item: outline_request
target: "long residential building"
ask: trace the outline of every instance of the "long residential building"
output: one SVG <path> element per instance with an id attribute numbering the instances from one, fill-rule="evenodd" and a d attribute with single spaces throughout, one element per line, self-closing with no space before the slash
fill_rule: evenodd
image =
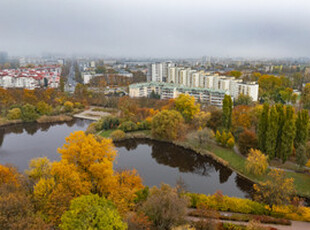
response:
<path id="1" fill-rule="evenodd" d="M 153 92 L 159 95 L 161 99 L 169 99 L 178 97 L 181 94 L 187 94 L 195 97 L 196 100 L 207 104 L 221 107 L 224 96 L 229 92 L 222 90 L 216 90 L 204 88 L 192 87 L 179 86 L 175 84 L 171 83 L 157 82 L 146 82 L 148 83 L 143 83 L 131 84 L 129 87 L 129 97 L 149 97 L 151 94 Z"/>
<path id="2" fill-rule="evenodd" d="M 211 75 L 211 73 L 200 71 L 194 70 L 190 68 L 181 67 L 177 67 L 173 64 L 169 62 L 165 62 L 159 63 L 152 64 L 152 68 L 150 81 L 155 82 L 161 82 L 172 83 L 178 85 L 178 86 L 208 89 L 221 90 L 227 91 L 235 100 L 240 94 L 249 95 L 254 101 L 258 101 L 258 91 L 259 87 L 256 82 L 243 82 L 242 80 L 236 79 L 233 77 L 220 76 L 216 74 Z"/>

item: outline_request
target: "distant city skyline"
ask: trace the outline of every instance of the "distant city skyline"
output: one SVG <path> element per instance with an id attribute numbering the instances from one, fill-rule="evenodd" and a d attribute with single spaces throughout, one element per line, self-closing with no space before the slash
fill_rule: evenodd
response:
<path id="1" fill-rule="evenodd" d="M 94 0 L 90 1 L 82 0 L 29 0 L 25 1 L 13 0 L 1 0 L 0 5 L 0 51 L 6 51 L 10 56 L 39 55 L 46 52 L 66 54 L 93 55 L 109 57 L 170 58 L 198 58 L 204 56 L 261 58 L 310 57 L 310 48 L 308 44 L 310 39 L 310 2 L 305 0 L 279 0 L 269 1 L 265 0 L 253 1 L 238 0 L 234 1 L 222 0 L 217 1 L 199 0 L 143 0 Z"/>

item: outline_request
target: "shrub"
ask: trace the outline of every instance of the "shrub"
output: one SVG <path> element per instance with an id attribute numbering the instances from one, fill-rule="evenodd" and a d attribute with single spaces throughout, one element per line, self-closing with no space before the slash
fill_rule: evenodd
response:
<path id="1" fill-rule="evenodd" d="M 42 115 L 47 115 L 51 114 L 53 110 L 52 106 L 51 106 L 46 103 L 42 101 L 40 101 L 39 103 L 38 101 L 36 108 L 39 114 Z"/>
<path id="2" fill-rule="evenodd" d="M 64 104 L 64 111 L 67 112 L 72 112 L 74 107 L 74 104 L 72 102 L 68 101 L 67 100 Z"/>
<path id="3" fill-rule="evenodd" d="M 187 207 L 189 203 L 188 198 L 184 196 L 179 196 L 176 189 L 172 188 L 168 185 L 162 184 L 160 188 L 154 187 L 150 190 L 150 194 L 148 198 L 142 207 L 142 210 L 149 218 L 153 223 L 157 229 L 169 229 L 180 224 L 184 223 L 187 212 Z"/>
<path id="4" fill-rule="evenodd" d="M 131 213 L 127 218 L 126 223 L 127 221 L 128 226 L 128 230 L 150 230 L 152 224 L 148 217 L 146 216 L 142 213 Z"/>
<path id="5" fill-rule="evenodd" d="M 151 122 L 149 122 L 145 120 L 141 122 L 139 122 L 137 123 L 138 129 L 139 130 L 150 130 L 151 128 Z"/>
<path id="6" fill-rule="evenodd" d="M 198 141 L 200 145 L 209 141 L 213 138 L 214 135 L 213 131 L 208 128 L 203 128 L 205 129 L 198 130 L 195 137 Z"/>
<path id="7" fill-rule="evenodd" d="M 74 108 L 81 109 L 85 108 L 84 107 L 84 105 L 79 102 L 75 102 L 74 104 Z"/>
<path id="8" fill-rule="evenodd" d="M 9 111 L 7 117 L 9 120 L 16 120 L 21 118 L 22 114 L 21 109 L 19 108 L 14 108 L 10 110 Z"/>
<path id="9" fill-rule="evenodd" d="M 235 143 L 234 138 L 229 138 L 226 144 L 227 147 L 232 149 L 234 147 Z"/>
<path id="10" fill-rule="evenodd" d="M 25 104 L 27 105 L 22 106 L 22 114 L 21 119 L 25 122 L 31 122 L 36 120 L 39 116 L 39 115 L 36 110 L 35 106 L 29 104 Z"/>
<path id="11" fill-rule="evenodd" d="M 114 129 L 118 127 L 120 123 L 119 118 L 112 116 L 104 116 L 106 117 L 102 117 L 99 122 L 101 125 L 100 129 L 106 129 L 104 130 Z"/>
<path id="12" fill-rule="evenodd" d="M 124 136 L 126 135 L 124 131 L 120 130 L 117 130 L 113 131 L 110 135 L 110 137 L 114 140 L 120 140 L 126 137 Z"/>
<path id="13" fill-rule="evenodd" d="M 87 134 L 95 134 L 97 132 L 96 125 L 97 125 L 96 122 L 94 122 L 90 124 L 87 128 L 85 132 Z"/>
<path id="14" fill-rule="evenodd" d="M 231 132 L 228 133 L 228 134 L 224 131 L 223 130 L 222 134 L 217 130 L 216 134 L 215 138 L 216 136 L 216 141 L 220 144 L 227 147 L 232 148 L 233 148 L 235 144 L 235 140 Z"/>
<path id="15" fill-rule="evenodd" d="M 187 193 L 186 195 L 191 198 L 190 199 L 191 203 L 191 207 L 195 208 L 199 207 L 204 204 L 206 204 L 209 208 L 220 211 L 226 211 L 243 213 L 248 214 L 254 214 L 261 215 L 268 214 L 271 212 L 267 209 L 266 209 L 265 205 L 252 200 L 232 197 L 225 196 L 219 193 L 217 193 L 213 195 L 197 194 L 193 193 Z"/>
<path id="16" fill-rule="evenodd" d="M 258 141 L 255 133 L 248 130 L 244 130 L 239 136 L 238 140 L 238 144 L 240 153 L 244 155 L 248 154 L 250 149 L 257 149 L 258 147 Z"/>
<path id="17" fill-rule="evenodd" d="M 268 156 L 264 155 L 261 151 L 257 150 L 251 149 L 248 155 L 246 162 L 246 170 L 251 173 L 255 175 L 264 175 L 268 167 Z"/>
<path id="18" fill-rule="evenodd" d="M 122 123 L 119 127 L 119 129 L 120 129 L 125 132 L 129 132 L 138 130 L 138 127 L 134 122 L 130 121 L 126 121 Z"/>

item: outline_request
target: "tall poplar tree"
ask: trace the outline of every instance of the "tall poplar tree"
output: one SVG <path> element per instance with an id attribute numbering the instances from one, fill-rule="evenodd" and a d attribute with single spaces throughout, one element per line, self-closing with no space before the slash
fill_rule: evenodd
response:
<path id="1" fill-rule="evenodd" d="M 281 145 L 280 150 L 281 158 L 283 162 L 284 163 L 288 158 L 291 154 L 292 152 L 296 129 L 295 124 L 295 118 L 294 109 L 291 107 L 293 106 L 287 106 L 286 108 L 284 125 L 283 126 L 281 138 Z"/>
<path id="2" fill-rule="evenodd" d="M 302 110 L 298 112 L 296 122 L 296 133 L 294 143 L 296 149 L 301 145 L 305 146 L 308 138 L 309 120 L 309 115 L 307 110 Z"/>
<path id="3" fill-rule="evenodd" d="M 223 121 L 223 127 L 228 130 L 230 130 L 232 122 L 232 100 L 230 95 L 225 95 L 223 101 L 223 108 L 222 106 L 223 113 L 222 117 Z"/>
<path id="4" fill-rule="evenodd" d="M 266 136 L 266 154 L 269 155 L 269 159 L 273 159 L 276 155 L 277 140 L 278 132 L 278 119 L 279 119 L 277 110 L 276 109 L 274 105 L 270 110 L 270 111 L 268 119 L 268 124 Z"/>
<path id="5" fill-rule="evenodd" d="M 278 132 L 276 144 L 276 157 L 281 158 L 281 140 L 283 127 L 285 119 L 284 108 L 283 104 L 278 104 L 277 103 L 276 108 L 278 115 Z"/>
<path id="6" fill-rule="evenodd" d="M 266 136 L 268 125 L 268 119 L 269 109 L 269 105 L 270 104 L 266 103 L 263 105 L 263 109 L 259 119 L 258 130 L 258 134 L 259 146 L 260 150 L 264 153 L 266 152 Z"/>

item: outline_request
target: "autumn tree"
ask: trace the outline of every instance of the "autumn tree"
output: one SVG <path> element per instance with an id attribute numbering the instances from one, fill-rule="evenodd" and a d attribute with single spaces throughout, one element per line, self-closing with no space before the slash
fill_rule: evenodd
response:
<path id="1" fill-rule="evenodd" d="M 104 198 L 97 195 L 92 194 L 90 195 L 86 195 L 73 199 L 70 206 L 69 210 L 65 212 L 61 218 L 61 222 L 60 229 L 67 230 L 73 230 L 78 229 L 83 230 L 96 229 L 119 230 L 123 230 L 127 229 L 127 225 L 123 222 L 121 217 L 112 203 Z"/>
<path id="2" fill-rule="evenodd" d="M 191 123 L 196 129 L 201 128 L 203 128 L 207 126 L 207 124 L 211 117 L 211 113 L 209 112 L 200 111 L 200 112 L 196 114 L 191 122 Z"/>
<path id="3" fill-rule="evenodd" d="M 237 79 L 241 77 L 242 73 L 239 71 L 237 70 L 233 70 L 229 72 L 228 75 L 231 76 L 235 77 Z"/>
<path id="4" fill-rule="evenodd" d="M 263 107 L 263 109 L 259 119 L 258 128 L 258 135 L 259 147 L 261 151 L 266 152 L 266 136 L 268 127 L 269 105 L 270 104 L 265 103 Z"/>
<path id="5" fill-rule="evenodd" d="M 242 127 L 248 129 L 251 127 L 251 116 L 250 112 L 251 108 L 247 106 L 241 105 L 242 106 L 237 106 L 233 108 L 232 115 L 232 126 L 234 130 L 238 128 L 238 127 Z"/>
<path id="6" fill-rule="evenodd" d="M 254 184 L 255 198 L 257 200 L 264 203 L 270 205 L 268 206 L 277 205 L 282 205 L 289 204 L 291 200 L 296 193 L 294 186 L 294 179 L 292 178 L 287 178 L 284 171 L 276 169 L 273 169 L 267 174 L 268 180 L 264 182 L 260 182 L 259 184 Z"/>
<path id="7" fill-rule="evenodd" d="M 103 138 L 98 140 L 92 135 L 87 135 L 81 131 L 77 131 L 66 138 L 66 143 L 58 151 L 61 155 L 61 161 L 52 163 L 50 170 L 50 175 L 41 177 L 44 173 L 49 171 L 48 167 L 49 163 L 41 161 L 33 164 L 28 173 L 31 178 L 40 178 L 34 187 L 34 199 L 41 212 L 48 216 L 49 221 L 55 224 L 59 223 L 62 213 L 68 209 L 71 200 L 79 196 L 88 194 L 92 192 L 104 195 L 108 195 L 112 192 L 111 189 L 115 187 L 117 182 L 113 170 L 113 162 L 116 152 L 112 143 L 112 140 Z"/>
<path id="8" fill-rule="evenodd" d="M 258 146 L 258 141 L 255 133 L 249 130 L 245 130 L 239 135 L 238 144 L 240 153 L 244 155 L 248 154 L 249 150 L 252 149 L 256 149 Z"/>
<path id="9" fill-rule="evenodd" d="M 247 105 L 247 106 L 252 104 L 253 102 L 253 101 L 252 97 L 248 95 L 240 94 L 236 100 L 235 101 L 235 105 Z"/>
<path id="10" fill-rule="evenodd" d="M 182 116 L 178 111 L 172 110 L 163 110 L 154 116 L 152 120 L 152 135 L 153 135 L 158 138 L 170 140 L 174 140 L 178 138 L 182 135 L 182 127 L 184 123 L 184 120 Z"/>
<path id="11" fill-rule="evenodd" d="M 189 199 L 185 196 L 180 196 L 175 188 L 172 188 L 168 185 L 162 184 L 160 188 L 154 187 L 150 190 L 150 194 L 146 201 L 142 206 L 142 210 L 149 218 L 158 229 L 170 229 L 173 227 L 183 223 L 187 214 L 187 207 L 189 204 Z"/>
<path id="12" fill-rule="evenodd" d="M 280 87 L 281 87 L 282 83 L 281 78 L 271 75 L 263 75 L 258 79 L 259 89 L 259 94 L 260 96 L 265 98 L 265 97 L 270 99 L 272 95 L 275 91 L 277 89 Z"/>
<path id="13" fill-rule="evenodd" d="M 270 157 L 268 158 L 273 159 L 276 155 L 277 140 L 278 132 L 278 114 L 276 109 L 273 105 L 273 107 L 271 107 L 268 118 L 268 125 L 266 133 L 266 144 L 265 153 Z"/>
<path id="14" fill-rule="evenodd" d="M 207 126 L 213 130 L 215 132 L 222 124 L 222 111 L 218 109 L 211 111 L 211 116 L 207 123 Z"/>
<path id="15" fill-rule="evenodd" d="M 285 118 L 281 136 L 281 140 L 280 151 L 279 153 L 281 158 L 283 162 L 285 162 L 291 154 L 293 149 L 293 144 L 296 130 L 295 123 L 295 117 L 294 110 L 291 106 L 287 106 L 286 109 L 285 114 Z"/>
<path id="16" fill-rule="evenodd" d="M 223 105 L 222 109 L 223 113 L 222 119 L 223 123 L 223 127 L 228 130 L 230 130 L 232 121 L 232 101 L 231 96 L 225 94 L 223 101 Z"/>
<path id="17" fill-rule="evenodd" d="M 42 178 L 47 178 L 51 176 L 51 168 L 52 164 L 48 159 L 47 157 L 42 157 L 44 158 L 40 158 L 32 159 L 29 164 L 29 169 L 25 171 L 26 175 L 28 175 L 29 178 L 35 181 L 37 181 L 41 179 Z"/>
<path id="18" fill-rule="evenodd" d="M 0 164 L 0 186 L 2 186 L 4 184 L 12 184 L 16 186 L 20 185 L 19 184 L 19 180 L 18 177 L 19 177 L 16 169 L 12 167 L 5 166 Z"/>
<path id="19" fill-rule="evenodd" d="M 39 230 L 47 230 L 52 229 L 50 224 L 46 224 L 40 216 L 36 214 L 35 209 L 30 197 L 25 190 L 25 189 L 20 186 L 18 187 L 3 187 L 3 185 L 0 189 L 0 229 L 13 230 L 30 230 L 34 229 Z"/>
<path id="20" fill-rule="evenodd" d="M 200 112 L 200 106 L 199 104 L 195 104 L 195 99 L 194 97 L 187 94 L 180 94 L 175 100 L 175 106 L 176 110 L 180 112 L 184 118 L 186 122 L 187 122 L 191 121 L 194 117 L 194 116 Z"/>
<path id="21" fill-rule="evenodd" d="M 118 108 L 119 108 L 121 112 L 121 116 L 127 119 L 131 119 L 134 118 L 137 113 L 138 107 L 137 103 L 134 102 L 131 98 L 127 97 L 121 97 L 118 104 Z"/>
<path id="22" fill-rule="evenodd" d="M 250 149 L 246 162 L 246 170 L 251 173 L 255 175 L 261 175 L 265 174 L 265 173 L 268 168 L 268 157 L 261 152 L 261 151 L 253 149 Z"/>
<path id="23" fill-rule="evenodd" d="M 114 202 L 117 207 L 117 208 L 121 214 L 123 214 L 133 209 L 135 205 L 135 200 L 137 196 L 137 192 L 144 188 L 143 183 L 142 185 L 142 180 L 137 171 L 135 169 L 133 170 L 125 170 L 118 172 L 115 174 L 116 180 L 116 182 L 114 186 L 110 188 L 110 193 L 108 197 L 108 198 Z"/>

